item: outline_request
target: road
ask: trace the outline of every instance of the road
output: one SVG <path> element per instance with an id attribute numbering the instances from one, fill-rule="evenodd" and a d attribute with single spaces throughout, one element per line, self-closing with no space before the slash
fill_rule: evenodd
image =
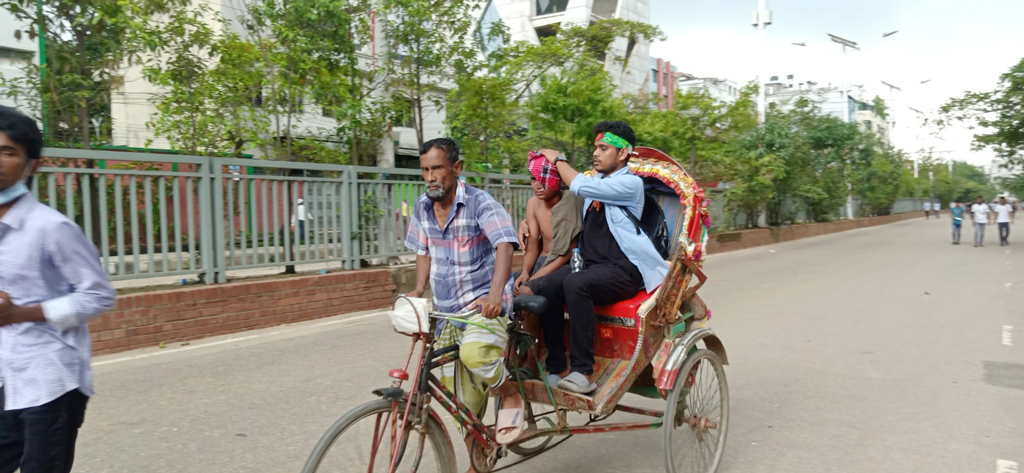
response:
<path id="1" fill-rule="evenodd" d="M 715 314 L 710 324 L 723 339 L 732 364 L 726 368 L 731 394 L 731 424 L 721 472 L 992 472 L 1000 460 L 1024 464 L 1024 268 L 1024 241 L 1002 249 L 990 234 L 986 248 L 971 247 L 971 229 L 964 228 L 965 245 L 951 246 L 948 240 L 949 219 L 921 219 L 709 257 L 705 268 L 710 280 L 701 293 Z M 298 472 L 314 442 L 341 413 L 372 398 L 371 389 L 389 384 L 386 371 L 403 363 L 408 341 L 392 332 L 385 315 L 362 313 L 168 347 L 120 354 L 94 359 L 97 395 L 90 403 L 80 439 L 76 473 L 199 472 Z M 511 472 L 570 471 L 582 467 L 595 472 L 663 471 L 660 430 L 573 438 L 552 452 L 512 468 Z M 654 401 L 634 400 L 635 404 L 658 406 Z M 464 451 L 460 453 L 460 470 L 466 466 Z"/>

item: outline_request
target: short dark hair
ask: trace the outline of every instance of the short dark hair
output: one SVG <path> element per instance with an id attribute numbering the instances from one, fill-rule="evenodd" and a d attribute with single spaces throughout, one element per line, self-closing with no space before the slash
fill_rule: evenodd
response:
<path id="1" fill-rule="evenodd" d="M 594 136 L 598 135 L 604 132 L 610 132 L 626 140 L 632 147 L 636 147 L 636 138 L 634 130 L 627 124 L 621 121 L 602 121 L 595 125 L 594 130 Z"/>
<path id="2" fill-rule="evenodd" d="M 43 144 L 43 138 L 38 126 L 34 120 L 28 116 L 13 108 L 5 106 L 0 106 L 0 132 L 4 133 L 12 140 L 25 148 L 27 154 L 29 159 L 40 159 Z"/>
<path id="3" fill-rule="evenodd" d="M 460 160 L 460 153 L 459 148 L 455 141 L 449 138 L 443 137 L 441 138 L 437 138 L 424 142 L 420 150 L 420 156 L 427 154 L 430 150 L 435 148 L 442 150 L 445 154 L 450 164 L 453 165 Z"/>

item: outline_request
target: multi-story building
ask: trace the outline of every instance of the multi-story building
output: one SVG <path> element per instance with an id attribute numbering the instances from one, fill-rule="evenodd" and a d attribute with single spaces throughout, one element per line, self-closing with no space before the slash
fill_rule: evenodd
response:
<path id="1" fill-rule="evenodd" d="M 25 66 L 39 62 L 38 51 L 38 39 L 31 39 L 25 34 L 19 39 L 12 34 L 13 28 L 5 28 L 6 32 L 0 35 L 0 76 L 7 80 L 15 80 L 22 77 L 25 73 Z M 18 108 L 30 115 L 35 115 L 37 110 L 26 110 L 30 105 L 28 101 L 16 101 L 9 98 L 4 94 L 0 93 L 0 104 Z M 5 9 L 0 9 L 0 25 L 21 25 L 19 21 Z"/>
<path id="2" fill-rule="evenodd" d="M 537 43 L 543 38 L 554 35 L 559 25 L 588 25 L 598 20 L 615 18 L 650 23 L 650 0 L 490 0 L 485 2 L 481 22 L 485 24 L 498 18 L 508 27 L 512 41 L 525 41 Z M 617 89 L 622 93 L 633 94 L 643 91 L 649 75 L 649 42 L 640 40 L 634 42 L 619 37 L 612 44 L 605 58 L 605 67 L 611 75 Z M 614 58 L 623 58 L 621 63 Z"/>
<path id="3" fill-rule="evenodd" d="M 816 101 L 824 114 L 836 117 L 847 123 L 857 123 L 863 130 L 873 132 L 889 144 L 891 137 L 890 123 L 875 110 L 872 100 L 868 99 L 863 89 L 858 87 L 849 88 L 828 86 L 821 86 L 814 81 L 796 82 L 791 74 L 781 81 L 778 76 L 771 76 L 769 82 L 765 84 L 767 106 L 784 109 L 793 105 L 798 98 L 805 97 Z"/>
<path id="4" fill-rule="evenodd" d="M 681 74 L 677 67 L 672 65 L 670 61 L 665 60 L 661 58 L 650 58 L 651 65 L 651 69 L 646 80 L 647 86 L 647 93 L 658 99 L 658 109 L 667 109 L 673 109 L 675 101 L 676 84 Z"/>
<path id="5" fill-rule="evenodd" d="M 702 90 L 709 95 L 715 100 L 724 104 L 730 104 L 735 102 L 739 95 L 739 87 L 735 82 L 728 79 L 707 77 L 708 78 L 697 77 L 691 74 L 681 74 L 678 80 L 678 89 L 684 93 L 690 90 Z"/>

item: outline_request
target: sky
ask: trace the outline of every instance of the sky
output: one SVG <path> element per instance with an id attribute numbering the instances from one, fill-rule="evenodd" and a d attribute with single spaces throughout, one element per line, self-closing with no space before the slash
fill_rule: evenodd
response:
<path id="1" fill-rule="evenodd" d="M 999 76 L 1024 57 L 1024 0 L 767 0 L 774 22 L 767 27 L 763 48 L 758 41 L 757 30 L 751 24 L 751 15 L 757 8 L 757 0 L 651 0 L 651 20 L 665 32 L 668 40 L 652 44 L 651 55 L 669 60 L 681 71 L 700 77 L 724 77 L 742 84 L 758 76 L 793 75 L 797 82 L 812 80 L 823 84 L 862 83 L 872 95 L 882 95 L 899 112 L 907 106 L 930 113 L 945 101 L 966 91 L 990 91 L 996 86 Z M 969 151 L 971 131 L 959 128 L 943 132 L 939 138 L 926 138 L 940 156 L 988 166 L 992 153 Z M 862 48 L 843 57 L 840 45 L 829 41 L 828 32 L 859 42 Z M 902 88 L 902 92 L 889 90 L 880 80 Z M 883 39 L 883 32 L 899 31 Z M 807 43 L 805 48 L 790 43 Z"/>

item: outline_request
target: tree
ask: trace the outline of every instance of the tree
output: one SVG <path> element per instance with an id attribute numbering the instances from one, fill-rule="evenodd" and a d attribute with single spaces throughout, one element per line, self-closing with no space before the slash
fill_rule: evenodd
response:
<path id="1" fill-rule="evenodd" d="M 456 76 L 459 71 L 470 68 L 475 55 L 470 35 L 473 29 L 472 11 L 477 7 L 468 0 L 391 0 L 384 8 L 384 19 L 382 23 L 389 57 L 386 63 L 391 79 L 390 87 L 395 101 L 409 104 L 409 112 L 416 134 L 418 147 L 423 145 L 425 117 L 428 112 L 441 113 L 445 106 L 444 90 L 449 88 L 448 78 Z"/>
<path id="2" fill-rule="evenodd" d="M 19 102 L 27 103 L 32 110 L 40 110 L 47 144 L 92 148 L 99 134 L 101 140 L 109 140 L 111 90 L 115 87 L 122 68 L 137 61 L 144 49 L 144 39 L 149 29 L 148 21 L 155 15 L 164 14 L 186 4 L 186 0 L 142 0 L 134 2 L 115 0 L 87 0 L 71 2 L 45 1 L 39 4 L 33 0 L 11 0 L 0 2 L 1 6 L 24 24 L 24 28 L 13 30 L 14 37 L 35 39 L 42 33 L 46 61 L 43 65 L 30 63 L 26 66 L 22 77 L 0 80 L 8 96 Z"/>
<path id="3" fill-rule="evenodd" d="M 965 123 L 972 129 L 978 129 L 973 144 L 975 149 L 992 149 L 1004 167 L 1019 171 L 1024 164 L 1024 57 L 1001 76 L 995 89 L 987 92 L 969 92 L 962 96 L 949 101 L 939 109 L 943 115 L 938 121 L 940 127 L 955 123 Z"/>

